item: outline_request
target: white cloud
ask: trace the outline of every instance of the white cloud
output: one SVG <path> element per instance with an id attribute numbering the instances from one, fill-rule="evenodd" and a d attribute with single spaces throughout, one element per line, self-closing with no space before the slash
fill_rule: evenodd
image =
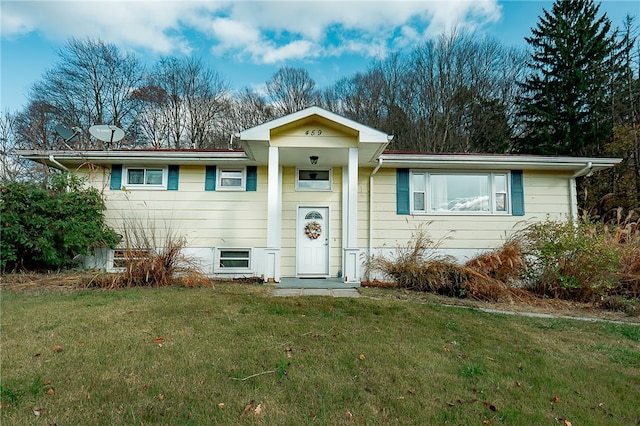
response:
<path id="1" fill-rule="evenodd" d="M 195 36 L 210 43 L 212 52 L 218 56 L 230 55 L 253 62 L 267 64 L 296 59 L 307 59 L 351 53 L 372 57 L 384 57 L 390 50 L 414 44 L 454 28 L 471 30 L 499 19 L 502 13 L 496 0 L 402 1 L 267 1 L 123 1 L 28 1 L 2 0 L 2 38 L 38 31 L 49 40 L 63 41 L 72 36 L 97 38 L 128 48 L 140 48 L 164 54 L 190 51 L 193 47 L 191 37 Z"/>

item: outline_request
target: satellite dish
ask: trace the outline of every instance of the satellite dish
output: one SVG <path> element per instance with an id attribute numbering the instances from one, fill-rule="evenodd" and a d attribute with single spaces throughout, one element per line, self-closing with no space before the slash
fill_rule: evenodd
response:
<path id="1" fill-rule="evenodd" d="M 65 143 L 70 142 L 76 142 L 79 140 L 78 135 L 80 132 L 78 128 L 70 129 L 62 124 L 58 124 L 54 128 L 57 134 L 63 139 Z"/>
<path id="2" fill-rule="evenodd" d="M 89 128 L 90 134 L 96 138 L 102 141 L 107 142 L 115 142 L 119 141 L 124 138 L 125 134 L 123 130 L 113 125 L 94 125 Z"/>

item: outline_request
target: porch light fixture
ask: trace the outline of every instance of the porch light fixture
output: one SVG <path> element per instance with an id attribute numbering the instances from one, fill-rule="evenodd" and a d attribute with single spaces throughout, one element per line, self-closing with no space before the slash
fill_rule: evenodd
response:
<path id="1" fill-rule="evenodd" d="M 319 157 L 317 156 L 310 156 L 309 158 L 312 165 L 316 165 L 318 162 Z"/>

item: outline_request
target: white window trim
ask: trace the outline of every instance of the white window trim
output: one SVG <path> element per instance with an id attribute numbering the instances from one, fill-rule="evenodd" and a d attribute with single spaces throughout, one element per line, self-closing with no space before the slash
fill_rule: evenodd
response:
<path id="1" fill-rule="evenodd" d="M 485 171 L 481 170 L 477 171 L 450 172 L 439 170 L 416 169 L 411 169 L 409 179 L 410 213 L 416 215 L 447 216 L 464 216 L 468 215 L 475 216 L 506 216 L 511 215 L 511 177 L 509 171 L 499 172 Z M 489 175 L 489 183 L 490 211 L 431 211 L 430 182 L 431 175 Z M 414 206 L 414 194 L 413 179 L 414 173 L 425 174 L 425 210 L 416 210 Z M 496 192 L 495 177 L 498 175 L 504 175 L 506 179 L 506 211 L 501 211 L 496 210 Z"/>
<path id="2" fill-rule="evenodd" d="M 168 166 L 127 166 L 122 169 L 124 169 L 122 183 L 122 187 L 135 190 L 139 189 L 150 190 L 167 190 L 168 174 Z M 129 169 L 162 169 L 162 185 L 140 184 L 128 184 L 129 176 Z"/>
<path id="3" fill-rule="evenodd" d="M 246 167 L 218 167 L 216 174 L 216 191 L 246 191 L 246 177 L 247 173 L 246 171 Z M 241 185 L 232 187 L 222 185 L 223 171 L 241 171 L 242 174 L 241 179 Z"/>
<path id="4" fill-rule="evenodd" d="M 215 251 L 214 268 L 214 272 L 219 273 L 243 273 L 252 272 L 253 263 L 252 258 L 252 249 L 244 247 L 217 247 Z M 220 266 L 221 252 L 225 251 L 248 251 L 248 267 L 234 268 L 227 268 Z"/>
<path id="5" fill-rule="evenodd" d="M 324 167 L 297 167 L 295 177 L 295 190 L 303 192 L 332 192 L 333 188 L 333 169 Z M 329 189 L 324 189 L 302 188 L 299 185 L 299 174 L 301 170 L 308 171 L 316 170 L 319 171 L 327 171 L 329 176 Z"/>

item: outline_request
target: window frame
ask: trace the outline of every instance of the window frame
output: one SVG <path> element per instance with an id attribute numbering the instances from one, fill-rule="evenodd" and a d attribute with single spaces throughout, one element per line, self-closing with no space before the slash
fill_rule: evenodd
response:
<path id="1" fill-rule="evenodd" d="M 252 249 L 244 247 L 217 247 L 215 253 L 214 272 L 225 273 L 233 273 L 240 272 L 244 273 L 252 271 Z M 247 252 L 247 258 L 246 256 L 247 263 L 247 267 L 225 267 L 221 265 L 222 255 L 224 251 L 235 252 Z M 237 258 L 225 258 L 232 260 L 245 260 L 245 257 L 239 257 Z"/>
<path id="2" fill-rule="evenodd" d="M 511 171 L 487 171 L 483 170 L 475 171 L 452 172 L 436 170 L 422 169 L 409 169 L 409 191 L 410 213 L 417 215 L 450 215 L 454 216 L 467 215 L 479 216 L 486 215 L 491 215 L 506 216 L 511 215 L 512 206 L 511 181 Z M 432 176 L 484 176 L 488 177 L 488 182 L 489 210 L 469 210 L 461 211 L 439 210 L 433 210 L 431 193 Z M 424 210 L 415 209 L 415 194 L 421 192 L 424 194 L 423 198 Z M 424 183 L 424 191 L 415 191 L 415 176 L 423 175 Z M 498 191 L 495 179 L 499 176 L 504 176 L 506 191 Z M 505 206 L 504 210 L 497 210 L 497 194 L 505 194 Z"/>
<path id="3" fill-rule="evenodd" d="M 168 183 L 168 166 L 123 166 L 123 182 L 120 186 L 130 189 L 161 190 L 166 190 Z M 148 184 L 143 182 L 146 181 L 147 170 L 162 170 L 162 184 Z M 142 184 L 133 184 L 129 183 L 129 172 L 132 170 L 139 170 L 141 169 L 144 171 Z"/>
<path id="4" fill-rule="evenodd" d="M 316 168 L 312 167 L 297 167 L 295 177 L 295 190 L 303 192 L 331 192 L 333 189 L 333 170 L 330 166 L 329 168 L 325 167 Z M 300 186 L 300 172 L 328 172 L 328 188 L 305 188 Z"/>
<path id="5" fill-rule="evenodd" d="M 246 191 L 247 177 L 247 171 L 246 167 L 217 167 L 216 176 L 216 191 Z M 223 176 L 225 172 L 237 172 L 241 172 L 241 184 L 238 186 L 226 186 L 222 184 L 224 177 Z"/>

